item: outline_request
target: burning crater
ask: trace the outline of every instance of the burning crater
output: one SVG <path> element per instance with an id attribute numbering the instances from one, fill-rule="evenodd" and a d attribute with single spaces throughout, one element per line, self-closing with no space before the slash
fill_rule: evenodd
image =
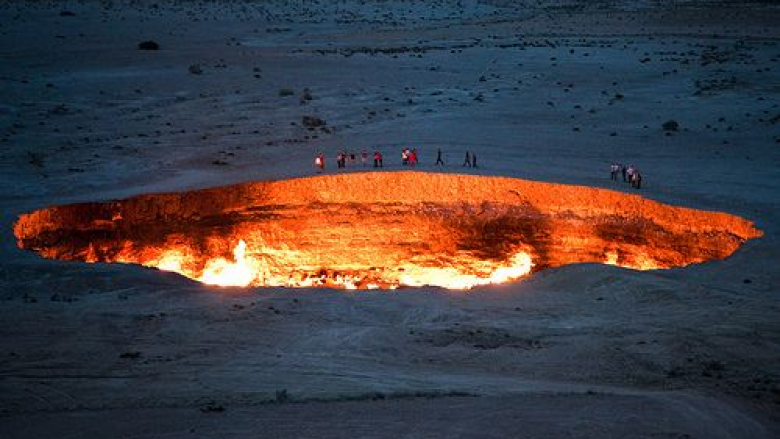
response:
<path id="1" fill-rule="evenodd" d="M 639 270 L 678 267 L 728 257 L 745 241 L 762 235 L 748 220 L 728 214 L 674 207 L 627 194 L 601 189 L 503 178 L 409 172 L 390 173 L 358 173 L 245 184 L 180 193 L 144 195 L 118 201 L 57 206 L 22 215 L 13 228 L 20 247 L 34 251 L 47 258 L 93 262 L 133 263 L 176 272 L 205 283 L 214 285 L 370 288 L 431 285 L 458 289 L 513 280 L 537 270 L 575 263 L 606 263 Z"/>

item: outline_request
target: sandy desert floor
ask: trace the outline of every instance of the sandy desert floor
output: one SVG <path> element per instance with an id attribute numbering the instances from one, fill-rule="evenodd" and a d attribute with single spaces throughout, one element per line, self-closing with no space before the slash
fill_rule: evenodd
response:
<path id="1" fill-rule="evenodd" d="M 0 434 L 8 438 L 75 437 L 576 437 L 767 438 L 780 436 L 780 253 L 778 249 L 780 184 L 780 8 L 770 2 L 688 1 L 293 1 L 87 1 L 8 1 L 0 3 Z M 138 194 L 312 175 L 314 153 L 328 154 L 328 173 L 340 172 L 332 164 L 340 148 L 383 150 L 389 172 L 400 169 L 400 148 L 409 145 L 422 152 L 420 170 L 514 177 L 632 191 L 627 185 L 608 180 L 611 161 L 636 164 L 644 173 L 643 196 L 669 204 L 731 213 L 750 219 L 766 234 L 727 259 L 679 269 L 640 272 L 602 265 L 575 265 L 544 271 L 522 281 L 463 292 L 426 288 L 363 292 L 317 289 L 248 289 L 208 287 L 176 275 L 140 267 L 45 260 L 17 248 L 11 227 L 19 214 L 57 204 L 109 200 Z M 305 115 L 324 119 L 327 129 L 308 130 L 301 122 Z M 478 154 L 480 169 L 462 168 L 465 150 Z M 446 168 L 433 167 L 436 147 L 445 150 Z M 160 51 L 138 50 L 139 42 L 158 41 Z M 680 130 L 666 133 L 661 125 L 675 119 Z"/>

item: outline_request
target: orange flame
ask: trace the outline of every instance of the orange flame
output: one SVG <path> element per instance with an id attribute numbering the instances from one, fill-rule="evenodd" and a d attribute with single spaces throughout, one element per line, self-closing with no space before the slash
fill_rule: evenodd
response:
<path id="1" fill-rule="evenodd" d="M 206 284 L 222 286 L 239 286 L 243 287 L 248 286 L 257 278 L 257 264 L 255 260 L 246 256 L 246 244 L 244 240 L 240 240 L 233 252 L 235 260 L 234 262 L 221 258 L 213 259 L 208 262 L 205 267 L 203 273 L 198 280 Z"/>
<path id="2" fill-rule="evenodd" d="M 502 283 L 518 279 L 530 273 L 534 265 L 530 255 L 524 251 L 517 252 L 507 262 L 503 263 L 464 259 L 463 267 L 425 267 L 409 263 L 396 270 L 369 274 L 363 273 L 364 267 L 354 267 L 353 273 L 337 274 L 331 277 L 324 274 L 299 275 L 299 279 L 289 275 L 272 274 L 268 267 L 264 267 L 263 261 L 252 255 L 245 240 L 240 238 L 233 250 L 233 261 L 221 257 L 210 259 L 205 263 L 201 272 L 188 268 L 196 264 L 196 258 L 187 255 L 186 251 L 179 249 L 166 250 L 157 258 L 144 262 L 143 265 L 178 273 L 206 284 L 220 286 L 281 286 L 296 287 L 331 286 L 349 289 L 375 289 L 382 288 L 393 289 L 404 286 L 434 286 L 452 289 L 469 289 L 482 285 Z"/>
<path id="3" fill-rule="evenodd" d="M 372 289 L 431 285 L 460 290 L 518 279 L 534 270 L 580 263 L 602 263 L 641 270 L 677 267 L 728 257 L 747 240 L 763 235 L 749 220 L 719 212 L 709 212 L 665 205 L 633 195 L 586 187 L 550 184 L 514 179 L 406 172 L 349 174 L 270 182 L 260 182 L 181 193 L 145 195 L 109 203 L 89 203 L 52 207 L 22 215 L 13 227 L 19 246 L 56 259 L 140 264 L 178 273 L 207 284 L 229 286 L 326 287 L 350 289 Z"/>

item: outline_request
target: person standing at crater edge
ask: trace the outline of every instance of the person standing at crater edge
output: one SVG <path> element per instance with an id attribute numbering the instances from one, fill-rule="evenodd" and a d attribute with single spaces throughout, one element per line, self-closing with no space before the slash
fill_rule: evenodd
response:
<path id="1" fill-rule="evenodd" d="M 442 156 L 442 152 L 441 148 L 438 148 L 437 151 L 437 159 L 435 164 L 436 166 L 440 165 L 444 166 L 444 162 Z"/>
<path id="2" fill-rule="evenodd" d="M 472 165 L 471 157 L 471 153 L 468 151 L 466 151 L 465 160 L 463 166 L 464 167 L 468 166 L 469 167 L 473 166 Z"/>
<path id="3" fill-rule="evenodd" d="M 631 179 L 631 186 L 635 188 L 636 189 L 641 189 L 642 176 L 641 175 L 639 171 L 635 169 L 632 174 Z"/>

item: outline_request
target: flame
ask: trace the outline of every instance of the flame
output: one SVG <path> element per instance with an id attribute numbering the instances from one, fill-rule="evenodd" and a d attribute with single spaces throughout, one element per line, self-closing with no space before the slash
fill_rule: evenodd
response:
<path id="1" fill-rule="evenodd" d="M 664 267 L 656 262 L 655 260 L 645 253 L 639 252 L 635 257 L 633 263 L 624 265 L 626 268 L 630 268 L 643 271 L 660 269 Z"/>
<path id="2" fill-rule="evenodd" d="M 477 286 L 492 284 L 503 283 L 517 279 L 530 273 L 533 265 L 530 255 L 522 251 L 515 254 L 510 260 L 507 266 L 500 266 L 492 267 L 482 260 L 482 271 L 491 270 L 487 275 L 483 275 L 472 273 L 465 273 L 454 267 L 406 267 L 402 276 L 398 280 L 398 285 L 409 286 L 437 286 L 452 289 L 470 289 Z"/>
<path id="3" fill-rule="evenodd" d="M 516 252 L 507 262 L 484 261 L 462 254 L 455 266 L 439 267 L 420 266 L 409 262 L 394 270 L 377 270 L 357 265 L 350 267 L 339 267 L 341 272 L 329 275 L 327 269 L 314 270 L 310 273 L 303 272 L 296 275 L 274 273 L 269 264 L 271 253 L 281 253 L 277 250 L 262 248 L 255 252 L 248 250 L 248 245 L 244 239 L 239 239 L 233 250 L 233 260 L 220 257 L 208 259 L 200 271 L 192 268 L 198 265 L 198 258 L 185 248 L 165 249 L 158 257 L 145 261 L 142 265 L 178 273 L 206 284 L 220 286 L 275 286 L 298 287 L 332 286 L 351 290 L 362 289 L 394 289 L 400 287 L 436 286 L 451 289 L 464 290 L 483 285 L 503 283 L 518 279 L 529 274 L 534 265 L 529 253 L 522 251 Z M 117 261 L 123 261 L 125 257 L 118 257 Z M 296 257 L 287 253 L 286 257 Z"/>
<path id="4" fill-rule="evenodd" d="M 179 252 L 174 251 L 172 252 L 166 252 L 160 259 L 155 262 L 154 266 L 161 270 L 175 272 L 183 272 L 182 263 L 184 256 Z"/>
<path id="5" fill-rule="evenodd" d="M 638 251 L 634 254 L 632 254 L 632 260 L 620 260 L 620 256 L 616 250 L 610 250 L 605 253 L 603 263 L 607 265 L 619 266 L 620 267 L 643 271 L 654 270 L 666 268 L 663 264 L 661 264 L 644 252 Z"/>
<path id="6" fill-rule="evenodd" d="M 246 256 L 246 241 L 240 240 L 233 252 L 235 261 L 232 262 L 222 258 L 211 259 L 206 265 L 202 274 L 198 280 L 206 284 L 222 286 L 249 286 L 257 276 L 257 261 Z"/>
<path id="7" fill-rule="evenodd" d="M 719 212 L 706 212 L 660 204 L 640 197 L 605 190 L 501 178 L 406 172 L 350 174 L 272 182 L 260 182 L 182 193 L 147 195 L 106 203 L 86 203 L 43 209 L 20 216 L 13 229 L 19 245 L 49 258 L 100 263 L 131 263 L 175 272 L 210 285 L 233 286 L 321 287 L 351 289 L 390 289 L 408 286 L 438 286 L 457 290 L 516 280 L 535 270 L 580 263 L 602 263 L 641 270 L 677 267 L 730 256 L 744 241 L 763 235 L 748 220 Z"/>
<path id="8" fill-rule="evenodd" d="M 617 251 L 613 250 L 612 250 L 605 253 L 603 263 L 607 265 L 619 266 L 618 265 L 618 258 L 619 256 Z"/>

